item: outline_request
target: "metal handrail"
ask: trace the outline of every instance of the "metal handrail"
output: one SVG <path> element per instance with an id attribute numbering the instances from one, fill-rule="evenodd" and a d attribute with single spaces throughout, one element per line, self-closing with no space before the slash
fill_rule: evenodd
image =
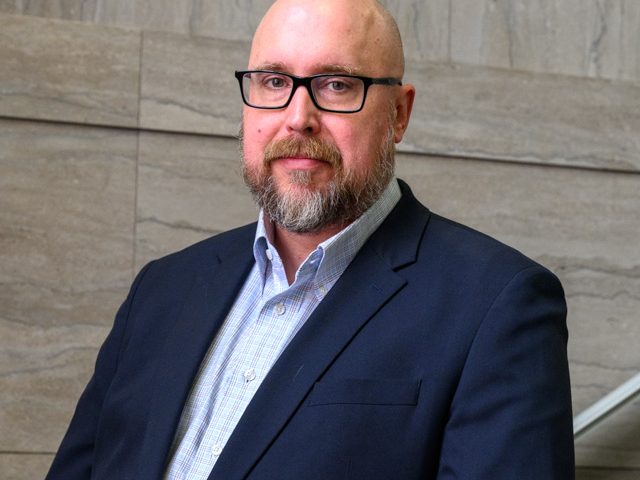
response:
<path id="1" fill-rule="evenodd" d="M 607 417 L 640 394 L 640 372 L 624 383 L 578 415 L 573 420 L 574 440 Z"/>

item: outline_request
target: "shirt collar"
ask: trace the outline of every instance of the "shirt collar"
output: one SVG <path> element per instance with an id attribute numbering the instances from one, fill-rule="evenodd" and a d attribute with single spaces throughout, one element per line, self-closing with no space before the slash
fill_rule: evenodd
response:
<path id="1" fill-rule="evenodd" d="M 378 200 L 357 219 L 335 235 L 322 242 L 318 246 L 303 262 L 296 273 L 296 279 L 304 272 L 305 277 L 309 274 L 315 274 L 315 283 L 327 290 L 334 284 L 372 233 L 377 229 L 401 198 L 401 194 L 397 180 L 393 178 Z M 276 273 L 282 269 L 281 261 L 277 251 L 270 241 L 273 237 L 273 227 L 270 221 L 265 221 L 264 211 L 260 210 L 253 249 L 254 256 L 264 285 L 265 275 Z M 269 262 L 273 262 L 273 268 L 269 268 Z"/>

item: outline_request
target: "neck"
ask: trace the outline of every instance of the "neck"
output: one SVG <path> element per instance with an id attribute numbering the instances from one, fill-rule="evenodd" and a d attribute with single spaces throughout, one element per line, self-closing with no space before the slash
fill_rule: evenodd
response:
<path id="1" fill-rule="evenodd" d="M 301 264 L 318 246 L 321 243 L 345 228 L 349 224 L 341 224 L 327 227 L 320 231 L 311 233 L 298 233 L 287 231 L 275 223 L 273 233 L 273 241 L 282 261 L 289 284 L 292 284 L 295 278 L 295 274 Z"/>

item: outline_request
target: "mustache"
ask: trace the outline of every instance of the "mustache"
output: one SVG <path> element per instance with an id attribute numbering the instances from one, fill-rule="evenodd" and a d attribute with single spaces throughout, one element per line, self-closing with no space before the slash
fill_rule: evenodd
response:
<path id="1" fill-rule="evenodd" d="M 266 146 L 264 154 L 264 161 L 265 165 L 270 164 L 273 160 L 290 157 L 304 157 L 322 161 L 327 163 L 334 167 L 340 167 L 342 164 L 342 156 L 338 148 L 333 144 L 325 140 L 312 137 L 302 138 L 288 137 L 279 140 L 275 140 Z"/>

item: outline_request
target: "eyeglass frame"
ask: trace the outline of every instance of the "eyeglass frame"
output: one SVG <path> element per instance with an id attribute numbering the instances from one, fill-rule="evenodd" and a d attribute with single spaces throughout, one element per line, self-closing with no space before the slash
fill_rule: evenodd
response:
<path id="1" fill-rule="evenodd" d="M 341 73 L 316 74 L 311 76 L 301 77 L 283 72 L 268 70 L 241 70 L 235 72 L 235 76 L 238 80 L 242 98 L 244 104 L 252 108 L 270 110 L 276 110 L 288 107 L 298 87 L 303 86 L 305 87 L 315 107 L 319 110 L 334 113 L 357 113 L 363 109 L 366 101 L 368 90 L 371 85 L 402 86 L 402 80 L 392 77 L 370 77 Z M 311 83 L 314 79 L 323 77 L 344 77 L 358 79 L 362 81 L 364 86 L 363 98 L 359 108 L 350 110 L 337 110 L 325 108 L 319 105 L 311 87 Z M 288 100 L 283 105 L 277 106 L 256 106 L 249 103 L 245 97 L 245 93 L 243 87 L 243 79 L 246 74 L 251 74 L 253 73 L 271 73 L 285 76 L 292 79 L 293 83 Z"/>

